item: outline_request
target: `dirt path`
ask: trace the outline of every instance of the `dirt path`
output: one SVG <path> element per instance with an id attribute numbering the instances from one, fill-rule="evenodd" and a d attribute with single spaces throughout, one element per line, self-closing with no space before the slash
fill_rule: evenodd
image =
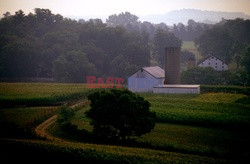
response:
<path id="1" fill-rule="evenodd" d="M 47 132 L 49 131 L 47 131 L 50 126 L 54 123 L 55 123 L 58 117 L 58 115 L 55 115 L 46 120 L 35 128 L 35 134 L 40 137 L 44 138 L 48 140 L 55 141 L 63 141 L 63 139 L 56 137 L 55 137 L 52 135 Z M 88 101 L 86 100 L 82 101 L 84 102 L 79 102 L 70 106 L 70 108 L 75 109 L 79 109 L 77 108 L 82 107 L 88 104 Z"/>

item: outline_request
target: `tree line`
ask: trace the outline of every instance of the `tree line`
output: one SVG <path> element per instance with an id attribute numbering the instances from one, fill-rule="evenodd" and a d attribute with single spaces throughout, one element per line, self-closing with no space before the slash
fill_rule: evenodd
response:
<path id="1" fill-rule="evenodd" d="M 91 19 L 87 21 L 81 19 L 78 21 L 65 18 L 58 14 L 54 14 L 48 9 L 35 8 L 33 13 L 26 15 L 20 10 L 11 15 L 8 11 L 0 21 L 0 77 L 9 79 L 13 78 L 30 77 L 44 77 L 53 78 L 63 82 L 85 82 L 85 77 L 89 75 L 103 77 L 111 76 L 116 77 L 121 77 L 125 78 L 133 73 L 141 67 L 150 65 L 150 61 L 152 54 L 159 54 L 158 49 L 160 49 L 157 40 L 161 37 L 168 37 L 168 44 L 172 44 L 172 40 L 177 40 L 179 46 L 182 41 L 178 39 L 170 32 L 158 26 L 154 38 L 149 38 L 150 34 L 146 31 L 139 31 L 128 30 L 126 26 L 120 26 L 112 25 L 113 20 L 112 15 L 107 21 L 107 23 L 103 23 L 101 19 Z M 129 13 L 126 25 L 130 25 L 129 21 L 137 20 L 137 17 Z M 156 60 L 161 61 L 158 55 L 153 55 L 158 57 Z"/>
<path id="2" fill-rule="evenodd" d="M 180 23 L 171 27 L 166 25 L 165 23 L 155 24 L 148 22 L 141 22 L 137 16 L 127 12 L 109 16 L 104 24 L 101 19 L 91 19 L 87 21 L 80 19 L 78 21 L 66 18 L 58 14 L 54 14 L 48 9 L 35 8 L 33 13 L 26 15 L 20 10 L 11 15 L 8 11 L 0 21 L 0 79 L 6 79 L 28 77 L 38 77 L 53 78 L 61 82 L 86 82 L 85 76 L 110 77 L 119 77 L 126 78 L 136 71 L 141 67 L 153 65 L 159 65 L 163 67 L 164 48 L 167 46 L 181 46 L 183 40 L 194 40 L 196 45 L 203 56 L 213 53 L 217 57 L 227 63 L 234 62 L 245 71 L 249 73 L 249 52 L 248 48 L 250 43 L 249 38 L 250 21 L 241 19 L 229 20 L 223 20 L 219 23 L 215 25 L 209 25 L 189 20 L 186 26 Z M 181 59 L 187 60 L 195 55 L 188 52 L 182 52 Z"/>
<path id="3" fill-rule="evenodd" d="M 195 43 L 202 55 L 205 56 L 209 54 L 212 54 L 226 63 L 229 64 L 236 63 L 236 70 L 231 71 L 232 76 L 230 81 L 235 81 L 235 79 L 241 79 L 237 83 L 233 82 L 234 84 L 241 85 L 250 85 L 250 36 L 250 20 L 246 20 L 238 18 L 233 20 L 223 20 L 219 23 L 215 25 L 211 28 L 203 32 L 200 36 L 195 39 Z"/>
<path id="4" fill-rule="evenodd" d="M 197 46 L 202 55 L 206 56 L 207 54 L 212 53 L 219 58 L 224 60 L 224 62 L 229 63 L 234 60 L 238 65 L 242 65 L 241 60 L 243 59 L 247 49 L 250 44 L 250 20 L 245 20 L 238 18 L 239 19 L 231 20 L 223 20 L 212 28 L 205 31 L 198 37 L 195 39 L 195 43 Z"/>
<path id="5" fill-rule="evenodd" d="M 154 24 L 150 22 L 146 21 L 143 22 L 139 21 L 139 17 L 128 12 L 124 12 L 126 13 L 114 14 L 108 17 L 107 22 L 108 26 L 114 27 L 116 26 L 120 26 L 124 27 L 129 31 L 134 31 L 146 33 L 149 35 L 149 38 L 153 39 L 159 28 L 171 32 L 178 38 L 183 41 L 192 41 L 205 31 L 211 28 L 214 25 L 196 22 L 192 19 L 188 20 L 187 25 L 185 25 L 182 23 L 175 24 L 172 26 L 168 26 L 164 23 Z"/>

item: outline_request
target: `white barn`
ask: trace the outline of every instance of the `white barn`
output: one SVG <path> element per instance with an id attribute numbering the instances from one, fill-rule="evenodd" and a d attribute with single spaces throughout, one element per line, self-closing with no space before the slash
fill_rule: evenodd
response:
<path id="1" fill-rule="evenodd" d="M 217 71 L 223 71 L 228 70 L 228 65 L 226 64 L 221 60 L 212 55 L 210 55 L 204 58 L 196 64 L 200 67 L 210 67 Z"/>
<path id="2" fill-rule="evenodd" d="M 165 84 L 164 83 L 165 71 L 161 68 L 159 66 L 156 66 L 152 67 L 146 67 L 142 68 L 133 74 L 133 75 L 128 78 L 128 89 L 133 92 L 153 92 L 153 87 L 161 85 Z"/>

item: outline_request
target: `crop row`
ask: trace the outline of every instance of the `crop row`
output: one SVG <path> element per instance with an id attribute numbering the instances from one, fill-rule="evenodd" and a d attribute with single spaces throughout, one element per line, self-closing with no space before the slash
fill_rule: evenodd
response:
<path id="1" fill-rule="evenodd" d="M 239 94 L 217 93 L 204 93 L 206 94 L 194 95 L 190 95 L 190 97 L 185 97 L 188 95 L 164 95 L 146 94 L 142 94 L 151 104 L 151 110 L 156 112 L 157 116 L 158 122 L 173 123 L 201 126 L 212 127 L 225 128 L 243 128 L 250 127 L 250 109 L 249 102 L 246 104 L 238 102 L 244 99 L 249 97 L 244 95 Z"/>
<path id="2" fill-rule="evenodd" d="M 201 91 L 202 93 L 213 92 L 217 92 L 232 93 L 241 94 L 250 95 L 250 87 L 233 86 L 222 86 L 206 85 L 202 85 L 201 87 Z"/>
<path id="3" fill-rule="evenodd" d="M 86 96 L 89 92 L 93 91 L 93 89 L 90 89 L 92 90 L 86 88 L 85 84 L 74 84 L 44 83 L 0 83 L 0 92 L 1 90 L 0 99 L 0 107 L 6 107 L 18 105 L 38 106 L 59 105 L 63 103 L 63 102 L 78 99 Z"/>
<path id="4" fill-rule="evenodd" d="M 124 163 L 166 163 L 176 161 L 174 162 L 181 163 L 185 162 L 192 163 L 217 163 L 226 162 L 225 160 L 196 155 L 184 154 L 154 150 L 139 148 L 132 148 L 117 146 L 111 146 L 91 144 L 78 143 L 68 142 L 64 142 L 56 143 L 40 141 L 20 141 L 0 140 L 1 160 L 6 160 L 3 162 L 14 162 L 13 160 L 17 159 L 17 156 L 19 161 L 31 162 L 34 160 L 39 160 L 39 162 L 50 162 L 48 163 L 57 162 L 55 163 L 64 162 L 92 162 Z"/>
<path id="5" fill-rule="evenodd" d="M 23 138 L 23 137 L 27 138 L 34 137 L 33 130 L 34 127 L 49 117 L 53 115 L 57 112 L 57 108 L 55 107 L 27 107 L 25 108 L 0 109 L 0 128 L 1 134 L 0 132 L 0 137 L 8 137 Z"/>

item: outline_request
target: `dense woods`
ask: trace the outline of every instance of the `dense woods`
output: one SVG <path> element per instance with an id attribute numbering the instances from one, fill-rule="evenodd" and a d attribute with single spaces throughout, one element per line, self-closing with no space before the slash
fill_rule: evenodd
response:
<path id="1" fill-rule="evenodd" d="M 12 15 L 7 11 L 4 16 L 0 21 L 0 76 L 2 80 L 16 79 L 26 77 L 33 77 L 52 78 L 62 82 L 85 82 L 85 76 L 89 75 L 93 75 L 101 77 L 113 76 L 126 77 L 130 75 L 142 66 L 149 66 L 151 61 L 156 61 L 158 65 L 163 66 L 163 59 L 164 47 L 168 45 L 173 46 L 181 46 L 183 40 L 191 40 L 203 30 L 209 27 L 190 20 L 186 28 L 183 24 L 174 25 L 173 28 L 168 27 L 165 23 L 155 24 L 148 22 L 141 22 L 138 17 L 128 12 L 112 15 L 105 21 L 108 23 L 103 23 L 101 19 L 91 19 L 87 21 L 81 19 L 78 21 L 65 18 L 58 14 L 54 14 L 48 9 L 42 9 L 36 8 L 33 13 L 26 15 L 21 9 Z M 196 29 L 201 29 L 198 33 Z"/>
<path id="2" fill-rule="evenodd" d="M 141 66 L 148 66 L 150 61 L 150 52 L 148 42 L 142 34 L 129 32 L 125 29 L 121 27 L 109 27 L 99 19 L 78 22 L 70 19 L 64 18 L 60 15 L 56 15 L 47 9 L 35 9 L 35 13 L 26 15 L 21 10 L 12 15 L 6 13 L 0 22 L 0 75 L 3 78 L 34 77 L 52 77 L 64 82 L 83 82 L 86 75 L 107 76 L 120 76 L 125 77 L 133 72 Z"/>

